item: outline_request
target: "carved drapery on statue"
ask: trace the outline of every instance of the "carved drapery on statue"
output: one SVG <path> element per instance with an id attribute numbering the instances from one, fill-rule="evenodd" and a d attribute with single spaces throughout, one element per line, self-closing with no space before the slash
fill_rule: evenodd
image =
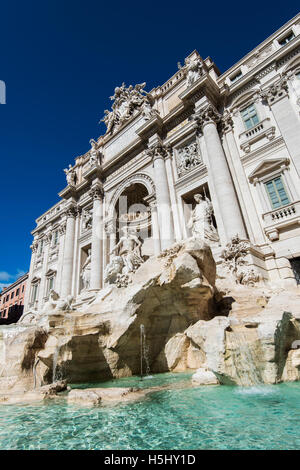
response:
<path id="1" fill-rule="evenodd" d="M 186 75 L 186 83 L 187 87 L 191 86 L 194 83 L 203 75 L 203 63 L 200 57 L 196 57 L 192 58 L 186 58 L 185 61 L 185 65 L 181 66 L 180 62 L 178 62 L 178 66 L 179 70 L 182 70 Z"/>
<path id="2" fill-rule="evenodd" d="M 100 166 L 101 166 L 103 162 L 103 154 L 100 152 L 98 143 L 93 139 L 90 139 L 91 149 L 89 152 L 89 162 L 90 166 L 95 166 L 93 165 Z"/>
<path id="3" fill-rule="evenodd" d="M 110 253 L 113 257 L 105 271 L 105 282 L 118 285 L 120 288 L 128 284 L 128 275 L 136 270 L 144 261 L 141 255 L 141 249 L 142 243 L 134 233 L 130 232 L 128 227 L 122 227 L 123 235 L 117 244 Z"/>
<path id="4" fill-rule="evenodd" d="M 82 280 L 83 290 L 87 290 L 90 288 L 91 272 L 91 249 L 88 250 L 88 255 L 86 260 L 82 267 L 81 272 L 81 276 Z"/>
<path id="5" fill-rule="evenodd" d="M 69 164 L 69 167 L 65 169 L 64 170 L 66 176 L 67 184 L 72 187 L 75 187 L 77 183 L 77 175 L 76 170 L 71 166 L 73 165 Z"/>
<path id="6" fill-rule="evenodd" d="M 219 242 L 219 237 L 217 231 L 212 222 L 213 211 L 213 207 L 211 201 L 206 197 L 201 194 L 196 194 L 194 197 L 196 204 L 188 224 L 188 228 L 190 228 L 192 232 L 192 236 L 197 239 L 201 239 L 210 244 L 217 243 Z"/>
<path id="7" fill-rule="evenodd" d="M 104 111 L 105 115 L 102 121 L 106 124 L 107 130 L 107 134 L 112 134 L 119 128 L 136 112 L 142 110 L 144 118 L 149 119 L 157 113 L 152 107 L 153 103 L 153 99 L 144 89 L 146 83 L 136 84 L 134 88 L 131 84 L 127 89 L 125 83 L 123 83 L 121 87 L 115 87 L 114 95 L 109 98 L 114 101 L 111 111 L 107 110 Z"/>

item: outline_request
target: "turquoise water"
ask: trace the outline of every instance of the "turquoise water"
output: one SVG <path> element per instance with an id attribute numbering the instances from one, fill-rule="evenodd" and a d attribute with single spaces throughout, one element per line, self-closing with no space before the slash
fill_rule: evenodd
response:
<path id="1" fill-rule="evenodd" d="M 190 374 L 159 374 L 151 379 L 143 381 L 141 385 L 145 387 L 168 383 L 168 390 L 153 393 L 138 401 L 125 404 L 92 408 L 68 405 L 64 402 L 32 405 L 0 405 L 0 449 L 161 449 L 300 449 L 300 383 L 282 384 L 274 386 L 264 386 L 245 388 L 228 386 L 190 387 Z M 140 385 L 140 381 L 134 378 L 113 381 L 113 386 L 131 386 Z M 112 382 L 107 382 L 105 386 L 111 386 Z"/>

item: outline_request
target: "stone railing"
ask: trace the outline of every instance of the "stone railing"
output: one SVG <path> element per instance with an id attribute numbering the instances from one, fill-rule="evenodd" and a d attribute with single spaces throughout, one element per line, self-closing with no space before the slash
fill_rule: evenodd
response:
<path id="1" fill-rule="evenodd" d="M 297 201 L 284 206 L 266 213 L 262 216 L 264 221 L 265 227 L 265 231 L 268 237 L 273 241 L 279 239 L 279 228 L 285 227 L 294 223 L 300 223 L 300 201 Z"/>
<path id="2" fill-rule="evenodd" d="M 266 118 L 261 121 L 255 126 L 243 132 L 238 136 L 241 142 L 240 146 L 243 151 L 247 153 L 251 152 L 251 145 L 261 139 L 265 137 L 271 140 L 275 137 L 275 127 L 270 124 L 270 118 Z"/>

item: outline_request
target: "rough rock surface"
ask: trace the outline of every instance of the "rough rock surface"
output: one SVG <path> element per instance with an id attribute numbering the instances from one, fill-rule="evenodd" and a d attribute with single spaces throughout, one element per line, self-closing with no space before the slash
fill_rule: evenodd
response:
<path id="1" fill-rule="evenodd" d="M 97 405 L 108 402 L 116 401 L 120 402 L 121 401 L 135 400 L 145 395 L 144 391 L 134 388 L 124 388 L 113 387 L 109 388 L 100 388 L 78 389 L 73 389 L 69 392 L 67 400 L 68 400 L 68 403 L 76 403 L 86 405 Z"/>
<path id="2" fill-rule="evenodd" d="M 77 312 L 53 311 L 43 315 L 36 325 L 18 325 L 11 329 L 9 335 L 3 331 L 2 353 L 5 365 L 0 375 L 1 389 L 25 391 L 63 377 L 70 383 L 93 381 L 108 378 L 132 375 L 140 372 L 140 327 L 143 323 L 145 329 L 149 363 L 152 371 L 185 370 L 186 364 L 172 358 L 174 348 L 168 342 L 176 335 L 181 335 L 188 327 L 200 319 L 209 320 L 214 317 L 218 308 L 215 286 L 216 268 L 210 248 L 200 241 L 189 239 L 185 243 L 148 260 L 133 274 L 131 284 L 127 287 L 120 288 L 109 286 L 102 290 L 93 303 Z"/>
<path id="3" fill-rule="evenodd" d="M 181 244 L 176 244 L 158 257 L 149 258 L 132 276 L 131 283 L 126 287 L 117 288 L 113 285 L 105 287 L 91 304 L 74 311 L 54 311 L 41 315 L 35 324 L 30 323 L 0 328 L 0 386 L 4 397 L 7 391 L 20 393 L 32 390 L 42 396 L 46 395 L 39 387 L 62 378 L 70 383 L 89 382 L 132 375 L 140 372 L 141 355 L 140 326 L 145 326 L 147 358 L 152 372 L 199 370 L 199 382 L 206 383 L 211 380 L 225 384 L 250 385 L 260 383 L 275 383 L 285 380 L 300 380 L 300 355 L 295 346 L 295 341 L 300 343 L 300 289 L 289 290 L 273 289 L 262 283 L 251 286 L 239 285 L 229 277 L 219 276 L 216 282 L 216 267 L 210 248 L 205 244 L 192 238 Z M 106 398 L 89 388 L 91 402 L 100 402 Z M 83 391 L 78 391 L 77 400 L 83 395 Z"/>
<path id="4" fill-rule="evenodd" d="M 67 390 L 67 385 L 66 381 L 60 381 L 47 385 L 25 392 L 19 391 L 15 391 L 12 393 L 6 394 L 1 391 L 0 398 L 0 404 L 7 404 L 30 403 L 35 402 L 42 401 L 46 399 L 50 399 L 57 398 L 60 392 L 63 392 Z"/>
<path id="5" fill-rule="evenodd" d="M 206 368 L 203 367 L 198 369 L 192 377 L 192 383 L 198 385 L 218 385 L 219 381 L 218 380 L 213 372 Z"/>

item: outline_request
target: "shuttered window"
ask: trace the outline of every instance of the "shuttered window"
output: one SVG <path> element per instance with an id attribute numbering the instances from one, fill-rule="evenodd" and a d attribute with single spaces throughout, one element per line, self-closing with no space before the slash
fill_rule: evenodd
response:
<path id="1" fill-rule="evenodd" d="M 273 209 L 276 209 L 280 207 L 290 203 L 290 201 L 282 181 L 281 175 L 265 183 L 265 186 Z"/>
<path id="2" fill-rule="evenodd" d="M 260 122 L 259 121 L 259 120 L 256 109 L 254 104 L 251 105 L 241 111 L 241 115 L 244 122 L 245 126 L 247 130 L 253 127 Z"/>

